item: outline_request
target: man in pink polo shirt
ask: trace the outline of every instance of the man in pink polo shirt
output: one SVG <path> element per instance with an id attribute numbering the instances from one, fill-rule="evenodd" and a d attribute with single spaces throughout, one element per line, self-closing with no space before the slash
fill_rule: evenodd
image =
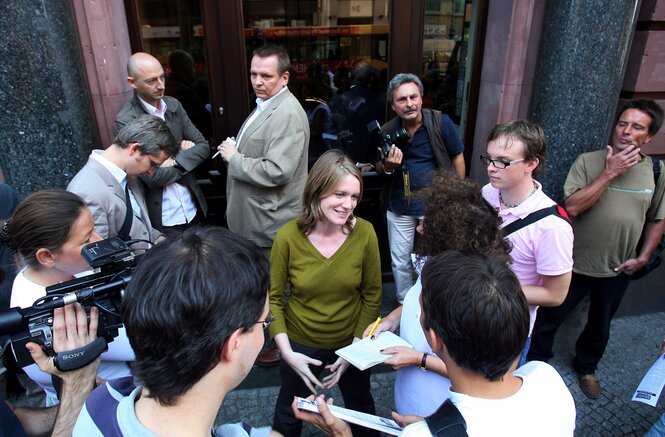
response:
<path id="1" fill-rule="evenodd" d="M 544 167 L 547 152 L 544 133 L 541 127 L 533 122 L 525 120 L 515 120 L 496 126 L 488 136 L 487 154 L 481 156 L 481 161 L 487 165 L 490 183 L 482 189 L 483 197 L 497 209 L 503 221 L 503 227 L 536 211 L 556 204 L 542 190 L 541 184 L 532 178 Z M 529 305 L 530 317 L 530 334 L 534 325 L 538 306 L 558 306 L 564 301 L 570 284 L 572 268 L 573 233 L 571 225 L 565 220 L 555 215 L 549 215 L 506 236 L 513 246 L 511 253 L 513 260 L 512 268 L 519 280 Z M 530 340 L 530 336 L 519 364 L 524 364 Z"/>

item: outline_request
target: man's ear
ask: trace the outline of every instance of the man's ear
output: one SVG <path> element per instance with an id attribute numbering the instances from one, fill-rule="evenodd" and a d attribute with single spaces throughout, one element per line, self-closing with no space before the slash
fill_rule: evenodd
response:
<path id="1" fill-rule="evenodd" d="M 35 256 L 40 265 L 48 268 L 52 268 L 55 263 L 55 258 L 52 252 L 48 249 L 44 248 L 41 248 L 36 251 Z"/>
<path id="2" fill-rule="evenodd" d="M 136 154 L 141 154 L 142 151 L 139 143 L 136 142 L 132 142 L 127 145 L 127 149 L 129 153 L 130 157 Z"/>
<path id="3" fill-rule="evenodd" d="M 438 355 L 438 352 L 442 350 L 443 344 L 432 328 L 430 328 L 423 331 L 426 338 L 427 342 L 434 353 Z"/>
<path id="4" fill-rule="evenodd" d="M 526 172 L 531 173 L 538 167 L 539 163 L 540 162 L 538 158 L 533 158 L 532 160 L 526 161 Z"/>
<path id="5" fill-rule="evenodd" d="M 242 329 L 238 328 L 229 336 L 223 346 L 221 354 L 221 361 L 230 362 L 237 360 L 241 350 L 240 344 L 242 340 Z"/>
<path id="6" fill-rule="evenodd" d="M 127 83 L 134 89 L 136 89 L 137 88 L 135 79 L 133 77 L 129 76 L 127 78 Z"/>

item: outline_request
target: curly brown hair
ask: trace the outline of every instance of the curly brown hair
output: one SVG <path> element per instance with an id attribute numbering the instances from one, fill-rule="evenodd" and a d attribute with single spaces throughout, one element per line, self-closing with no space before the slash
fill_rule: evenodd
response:
<path id="1" fill-rule="evenodd" d="M 419 256 L 433 256 L 447 250 L 457 250 L 472 253 L 505 257 L 507 263 L 511 261 L 509 254 L 511 247 L 510 243 L 503 238 L 503 234 L 500 228 L 501 220 L 497 212 L 482 196 L 479 186 L 471 180 L 461 178 L 451 173 L 438 173 L 431 186 L 421 192 L 425 199 L 426 209 L 424 221 L 424 231 L 422 236 L 421 243 L 417 249 Z"/>

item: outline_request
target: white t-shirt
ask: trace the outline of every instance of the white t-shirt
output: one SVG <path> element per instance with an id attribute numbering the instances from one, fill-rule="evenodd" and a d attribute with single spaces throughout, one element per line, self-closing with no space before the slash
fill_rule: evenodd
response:
<path id="1" fill-rule="evenodd" d="M 428 370 L 423 370 L 416 366 L 407 366 L 396 371 L 394 394 L 396 409 L 399 414 L 413 414 L 425 417 L 435 412 L 439 405 L 443 403 L 448 397 L 450 382 L 448 378 Z M 400 326 L 400 336 L 411 344 L 415 350 L 433 354 L 423 332 L 420 322 L 421 309 L 420 300 L 422 286 L 420 276 L 416 282 L 409 290 L 404 298 Z"/>
<path id="2" fill-rule="evenodd" d="M 133 361 L 135 357 L 124 327 L 118 330 L 119 334 L 114 340 L 108 344 L 108 350 L 101 355 L 101 362 L 97 376 L 106 380 L 132 375 L 126 363 L 128 361 Z M 25 268 L 17 274 L 13 284 L 10 307 L 30 308 L 36 300 L 46 295 L 45 287 L 29 280 L 25 275 Z M 36 364 L 32 364 L 23 368 L 27 375 L 44 389 L 48 397 L 47 401 L 49 405 L 58 403 L 55 390 L 52 383 L 51 375 L 40 370 Z"/>
<path id="3" fill-rule="evenodd" d="M 563 380 L 554 368 L 543 362 L 531 361 L 512 373 L 523 380 L 521 388 L 512 396 L 502 399 L 482 399 L 450 391 L 450 398 L 460 411 L 466 422 L 469 437 L 501 436 L 512 437 L 529 437 L 533 436 L 546 437 L 565 437 L 574 435 L 576 413 L 573 399 Z M 425 421 L 421 421 L 405 427 L 402 437 L 420 436 L 432 436 Z"/>

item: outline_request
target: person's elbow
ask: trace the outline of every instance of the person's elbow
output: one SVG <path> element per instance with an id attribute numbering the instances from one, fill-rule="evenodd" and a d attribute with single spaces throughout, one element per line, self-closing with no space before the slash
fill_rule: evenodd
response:
<path id="1" fill-rule="evenodd" d="M 546 277 L 545 276 L 543 285 L 548 292 L 549 298 L 547 304 L 543 304 L 542 306 L 556 307 L 561 305 L 565 300 L 567 296 L 572 276 L 571 272 L 556 276 Z"/>

